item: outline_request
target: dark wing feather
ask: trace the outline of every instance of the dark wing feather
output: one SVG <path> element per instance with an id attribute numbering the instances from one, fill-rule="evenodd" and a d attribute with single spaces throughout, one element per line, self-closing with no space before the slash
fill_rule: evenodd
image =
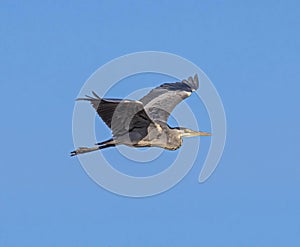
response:
<path id="1" fill-rule="evenodd" d="M 147 114 L 144 109 L 143 104 L 139 101 L 130 100 L 112 99 L 102 99 L 94 92 L 92 92 L 95 97 L 87 96 L 84 98 L 80 98 L 76 100 L 84 100 L 89 101 L 96 110 L 98 114 L 106 124 L 112 130 L 113 136 L 120 136 L 132 131 L 137 128 L 142 129 L 146 129 L 152 121 Z"/>
<path id="2" fill-rule="evenodd" d="M 194 78 L 190 77 L 186 80 L 180 82 L 172 83 L 167 83 L 163 84 L 156 88 L 150 91 L 147 95 L 140 99 L 140 100 L 144 105 L 145 110 L 152 120 L 157 121 L 167 122 L 170 114 L 176 106 L 178 104 L 183 100 L 191 95 L 192 92 L 198 89 L 199 85 L 197 73 Z"/>

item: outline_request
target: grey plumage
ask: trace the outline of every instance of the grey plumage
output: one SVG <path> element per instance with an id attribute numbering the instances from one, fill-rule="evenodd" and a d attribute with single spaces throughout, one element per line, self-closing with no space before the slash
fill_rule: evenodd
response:
<path id="1" fill-rule="evenodd" d="M 102 99 L 93 91 L 93 97 L 87 95 L 86 98 L 79 98 L 79 100 L 89 101 L 106 124 L 112 131 L 113 138 L 97 144 L 98 146 L 90 148 L 80 148 L 70 153 L 72 156 L 105 148 L 121 144 L 134 147 L 148 147 L 155 146 L 170 150 L 177 150 L 182 144 L 182 137 L 205 135 L 207 136 L 211 134 L 204 132 L 199 132 L 180 127 L 172 128 L 166 123 L 172 111 L 181 101 L 190 96 L 192 92 L 198 89 L 199 85 L 198 77 L 196 74 L 194 78 L 190 77 L 186 80 L 180 82 L 170 83 L 165 83 L 153 89 L 146 95 L 139 100 L 115 99 Z"/>

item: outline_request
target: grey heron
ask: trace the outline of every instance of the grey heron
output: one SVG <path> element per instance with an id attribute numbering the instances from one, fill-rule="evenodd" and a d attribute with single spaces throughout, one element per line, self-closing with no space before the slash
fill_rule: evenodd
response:
<path id="1" fill-rule="evenodd" d="M 170 150 L 175 150 L 181 147 L 183 137 L 202 136 L 211 136 L 209 132 L 196 131 L 181 127 L 170 127 L 167 122 L 171 112 L 181 101 L 190 96 L 192 92 L 198 89 L 199 84 L 197 73 L 193 78 L 191 77 L 180 82 L 170 83 L 165 83 L 153 89 L 146 95 L 139 100 L 101 98 L 93 91 L 93 97 L 86 95 L 86 98 L 80 98 L 76 99 L 90 102 L 99 115 L 112 132 L 112 139 L 97 143 L 94 147 L 81 147 L 71 152 L 71 156 L 77 155 L 123 144 L 132 147 L 158 147 Z"/>

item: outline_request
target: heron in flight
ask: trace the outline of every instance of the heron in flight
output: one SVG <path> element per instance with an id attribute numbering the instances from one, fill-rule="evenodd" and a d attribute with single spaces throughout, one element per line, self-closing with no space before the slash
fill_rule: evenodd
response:
<path id="1" fill-rule="evenodd" d="M 146 95 L 138 101 L 125 99 L 113 99 L 101 98 L 93 91 L 93 97 L 86 95 L 86 98 L 78 98 L 77 100 L 89 101 L 102 119 L 111 130 L 113 137 L 109 140 L 98 143 L 93 147 L 81 147 L 71 152 L 71 156 L 77 155 L 123 144 L 132 147 L 158 147 L 170 150 L 175 150 L 181 147 L 182 143 L 182 137 L 205 136 L 210 136 L 210 133 L 200 131 L 196 131 L 181 127 L 170 127 L 167 122 L 171 112 L 181 101 L 190 96 L 192 92 L 198 89 L 199 84 L 197 73 L 194 78 L 190 77 L 179 82 L 171 83 L 165 83 L 153 89 Z"/>

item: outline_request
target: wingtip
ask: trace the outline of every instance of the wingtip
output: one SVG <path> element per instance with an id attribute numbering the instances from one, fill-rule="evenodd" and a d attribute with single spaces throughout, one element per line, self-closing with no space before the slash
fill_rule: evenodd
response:
<path id="1" fill-rule="evenodd" d="M 92 93 L 97 99 L 101 99 L 93 90 Z"/>
<path id="2" fill-rule="evenodd" d="M 94 97 L 93 97 L 89 95 L 85 95 L 85 98 L 76 98 L 75 101 L 88 100 L 86 101 L 97 100 L 101 100 L 101 99 L 93 90 L 92 93 Z"/>
<path id="3" fill-rule="evenodd" d="M 182 82 L 190 86 L 192 90 L 193 91 L 197 90 L 199 86 L 199 81 L 197 73 L 196 75 L 195 73 L 194 77 L 190 76 L 186 79 L 182 80 Z"/>
<path id="4" fill-rule="evenodd" d="M 76 98 L 75 101 L 87 100 L 87 98 Z"/>
<path id="5" fill-rule="evenodd" d="M 199 86 L 199 81 L 197 72 L 194 76 L 194 84 L 195 82 L 197 89 Z"/>
<path id="6" fill-rule="evenodd" d="M 93 99 L 91 96 L 85 95 L 86 98 L 76 98 L 76 101 L 86 100 L 90 100 Z"/>

